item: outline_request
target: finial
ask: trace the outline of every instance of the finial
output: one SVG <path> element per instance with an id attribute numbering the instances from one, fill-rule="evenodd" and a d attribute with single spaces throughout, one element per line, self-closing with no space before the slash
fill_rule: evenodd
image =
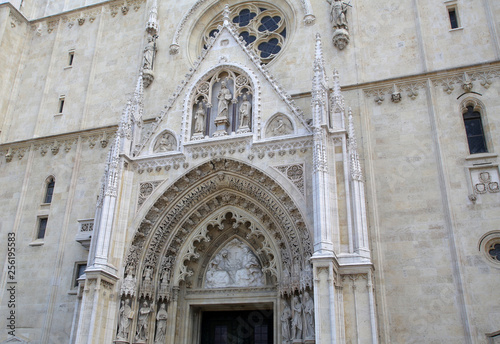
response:
<path id="1" fill-rule="evenodd" d="M 223 12 L 224 24 L 228 24 L 229 23 L 230 15 L 230 11 L 229 6 L 230 5 L 226 4 Z"/>

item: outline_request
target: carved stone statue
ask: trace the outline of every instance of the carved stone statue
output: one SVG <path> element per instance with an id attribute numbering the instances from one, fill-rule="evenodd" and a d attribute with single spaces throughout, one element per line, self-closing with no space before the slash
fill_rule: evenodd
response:
<path id="1" fill-rule="evenodd" d="M 139 314 L 138 319 L 136 332 L 135 341 L 141 343 L 147 341 L 148 337 L 148 328 L 149 316 L 152 311 L 152 306 L 148 305 L 147 301 L 144 301 L 143 304 L 139 310 Z"/>
<path id="2" fill-rule="evenodd" d="M 240 116 L 239 117 L 240 124 L 239 128 L 248 128 L 249 126 L 250 117 L 251 111 L 251 104 L 249 100 L 248 102 L 247 96 L 245 93 L 242 98 L 243 100 L 240 106 L 239 111 Z"/>
<path id="3" fill-rule="evenodd" d="M 332 24 L 333 32 L 332 40 L 334 44 L 338 49 L 342 50 L 346 47 L 349 42 L 349 37 L 347 15 L 348 8 L 352 6 L 340 0 L 327 0 L 330 5 L 330 19 Z"/>
<path id="4" fill-rule="evenodd" d="M 307 290 L 304 294 L 303 305 L 304 309 L 305 327 L 306 325 L 305 332 L 305 339 L 310 339 L 314 338 L 315 334 L 314 327 L 314 302 Z"/>
<path id="5" fill-rule="evenodd" d="M 154 36 L 148 35 L 147 41 L 148 39 L 148 41 L 144 49 L 143 64 L 143 69 L 146 70 L 153 70 L 154 57 L 155 55 L 156 49 L 156 45 L 155 41 Z"/>
<path id="6" fill-rule="evenodd" d="M 159 152 L 164 152 L 173 151 L 175 147 L 175 140 L 173 136 L 169 133 L 164 133 L 161 137 L 156 144 L 154 148 L 154 152 L 158 153 Z"/>
<path id="7" fill-rule="evenodd" d="M 283 312 L 280 319 L 281 323 L 282 341 L 283 344 L 288 344 L 292 337 L 291 338 L 290 327 L 290 320 L 292 316 L 290 306 L 289 308 L 288 301 L 284 300 L 282 301 L 283 305 Z"/>
<path id="8" fill-rule="evenodd" d="M 293 299 L 292 306 L 293 310 L 292 327 L 292 338 L 295 339 L 302 339 L 302 332 L 303 328 L 302 319 L 302 305 L 300 301 L 298 296 L 296 295 Z"/>
<path id="9" fill-rule="evenodd" d="M 165 303 L 161 304 L 160 309 L 157 314 L 156 321 L 157 319 L 156 325 L 155 344 L 161 344 L 165 342 L 166 331 L 166 327 L 167 319 L 168 315 L 165 308 Z"/>
<path id="10" fill-rule="evenodd" d="M 218 101 L 218 112 L 217 119 L 228 119 L 229 117 L 229 103 L 232 99 L 232 96 L 230 91 L 227 87 L 226 85 L 226 81 L 222 81 L 221 84 L 221 89 L 217 97 Z"/>
<path id="11" fill-rule="evenodd" d="M 132 323 L 133 314 L 132 310 L 129 304 L 129 301 L 125 300 L 122 300 L 120 309 L 119 314 L 120 314 L 119 319 L 118 331 L 117 338 L 119 340 L 128 340 L 130 329 L 131 321 Z"/>
<path id="12" fill-rule="evenodd" d="M 152 291 L 153 286 L 152 283 L 152 278 L 153 268 L 149 267 L 146 267 L 144 271 L 143 288 L 145 292 L 149 292 Z"/>
<path id="13" fill-rule="evenodd" d="M 136 279 L 133 274 L 133 270 L 130 266 L 127 270 L 126 276 L 123 283 L 121 288 L 122 294 L 127 295 L 132 295 L 132 297 L 135 293 L 136 283 Z"/>
<path id="14" fill-rule="evenodd" d="M 265 277 L 262 271 L 261 264 L 250 248 L 237 239 L 234 239 L 227 245 L 209 262 L 206 275 L 205 286 L 209 288 L 238 287 L 253 287 L 265 285 Z"/>
<path id="15" fill-rule="evenodd" d="M 342 28 L 347 30 L 347 21 L 346 16 L 347 10 L 349 5 L 345 3 L 340 0 L 328 0 L 328 1 L 331 5 L 331 20 L 334 27 L 339 29 Z"/>
<path id="16" fill-rule="evenodd" d="M 195 122 L 194 129 L 194 134 L 199 133 L 203 134 L 203 133 L 205 129 L 205 120 L 206 116 L 205 111 L 204 111 L 202 102 L 200 101 L 198 104 L 198 108 L 195 113 L 194 118 Z"/>

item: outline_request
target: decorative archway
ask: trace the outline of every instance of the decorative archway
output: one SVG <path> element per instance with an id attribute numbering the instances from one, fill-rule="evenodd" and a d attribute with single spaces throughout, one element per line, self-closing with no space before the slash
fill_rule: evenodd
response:
<path id="1" fill-rule="evenodd" d="M 159 336 L 155 331 L 156 317 L 149 317 L 149 333 L 145 332 L 140 316 L 143 312 L 156 314 L 167 305 L 170 326 L 187 328 L 183 322 L 193 321 L 187 314 L 191 306 L 187 296 L 203 293 L 210 289 L 213 295 L 215 289 L 229 287 L 234 290 L 244 286 L 245 291 L 261 291 L 263 303 L 273 304 L 277 315 L 280 295 L 285 301 L 312 288 L 312 269 L 308 260 L 313 252 L 310 233 L 299 210 L 285 190 L 265 173 L 243 162 L 219 158 L 194 168 L 161 193 L 138 227 L 124 263 L 124 278 L 121 290 L 122 301 L 129 306 L 131 312 L 139 315 L 129 329 L 130 334 L 138 336 L 135 340 L 143 340 L 145 336 Z M 257 277 L 263 279 L 245 287 L 243 282 L 206 286 L 207 270 L 223 247 L 231 244 L 246 254 L 246 259 L 253 262 L 247 267 L 242 263 L 234 268 L 234 274 L 239 273 L 245 281 L 253 278 L 249 271 L 258 267 Z M 175 340 L 175 332 L 166 335 Z M 216 269 L 218 273 L 223 274 L 223 269 Z"/>

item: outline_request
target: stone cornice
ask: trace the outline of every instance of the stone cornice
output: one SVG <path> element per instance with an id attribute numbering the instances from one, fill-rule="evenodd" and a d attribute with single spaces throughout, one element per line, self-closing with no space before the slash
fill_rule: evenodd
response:
<path id="1" fill-rule="evenodd" d="M 93 149 L 97 144 L 103 148 L 106 148 L 108 144 L 113 138 L 116 132 L 117 126 L 105 126 L 107 127 L 96 128 L 80 131 L 59 134 L 11 142 L 0 144 L 0 156 L 5 156 L 7 161 L 10 162 L 15 155 L 20 161 L 30 149 L 36 150 L 40 150 L 41 155 L 45 156 L 49 149 L 51 150 L 53 155 L 57 154 L 61 148 L 68 152 L 70 151 L 73 145 L 77 143 L 80 139 L 84 142 L 88 142 L 89 148 Z"/>

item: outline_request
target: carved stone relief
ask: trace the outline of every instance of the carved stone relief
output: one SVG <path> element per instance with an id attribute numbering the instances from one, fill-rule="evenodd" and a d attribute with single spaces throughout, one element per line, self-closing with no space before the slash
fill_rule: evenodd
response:
<path id="1" fill-rule="evenodd" d="M 487 168 L 483 169 L 471 170 L 471 177 L 473 186 L 473 190 L 475 194 L 497 193 L 500 192 L 499 181 L 499 177 L 498 168 Z"/>
<path id="2" fill-rule="evenodd" d="M 305 195 L 304 186 L 305 181 L 304 180 L 304 164 L 295 164 L 291 165 L 287 165 L 274 167 L 279 171 L 291 181 L 295 185 L 302 195 Z"/>
<path id="3" fill-rule="evenodd" d="M 260 262 L 250 248 L 237 239 L 234 239 L 226 245 L 215 257 L 210 260 L 205 279 L 205 288 L 211 288 L 242 287 L 256 287 L 265 285 L 265 280 Z"/>
<path id="4" fill-rule="evenodd" d="M 272 119 L 269 123 L 266 130 L 266 137 L 273 137 L 277 136 L 290 135 L 294 133 L 293 124 L 287 116 L 279 114 Z"/>
<path id="5" fill-rule="evenodd" d="M 175 138 L 174 135 L 168 132 L 165 132 L 159 136 L 155 144 L 153 149 L 154 153 L 160 153 L 173 151 L 177 149 L 177 143 Z"/>
<path id="6" fill-rule="evenodd" d="M 162 181 L 153 181 L 151 182 L 145 182 L 140 184 L 139 189 L 139 194 L 138 199 L 137 206 L 138 210 L 142 205 L 149 197 L 154 191 L 161 182 Z"/>

